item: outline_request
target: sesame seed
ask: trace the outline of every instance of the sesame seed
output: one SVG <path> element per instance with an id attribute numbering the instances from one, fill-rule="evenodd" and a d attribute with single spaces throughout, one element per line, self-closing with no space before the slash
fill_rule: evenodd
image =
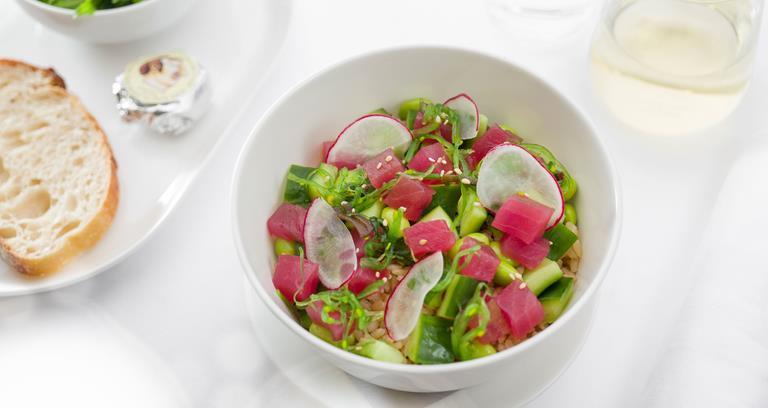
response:
<path id="1" fill-rule="evenodd" d="M 380 162 L 378 163 L 377 164 L 376 169 L 382 169 L 380 168 L 384 165 Z"/>
<path id="2" fill-rule="evenodd" d="M 388 278 L 386 277 L 384 277 L 381 279 L 383 282 L 387 282 L 388 280 Z"/>
<path id="3" fill-rule="evenodd" d="M 425 239 L 420 239 L 419 241 L 419 245 L 426 245 L 428 241 Z"/>
<path id="4" fill-rule="evenodd" d="M 360 252 L 360 249 L 359 248 L 355 248 L 355 252 L 358 253 Z"/>
<path id="5" fill-rule="evenodd" d="M 367 189 L 368 187 L 368 185 L 366 184 L 362 184 L 361 187 L 363 189 Z"/>
<path id="6" fill-rule="evenodd" d="M 441 170 L 440 173 L 440 175 L 441 177 L 445 175 L 445 170 Z"/>
<path id="7" fill-rule="evenodd" d="M 434 158 L 428 157 L 428 160 L 433 163 L 437 162 L 436 161 Z"/>
<path id="8" fill-rule="evenodd" d="M 381 273 L 378 271 L 375 272 L 375 277 L 378 278 L 381 276 Z"/>
<path id="9" fill-rule="evenodd" d="M 404 212 L 407 211 L 407 208 L 403 206 L 402 206 L 398 208 Z"/>
<path id="10" fill-rule="evenodd" d="M 382 222 L 382 224 L 385 228 L 386 227 L 388 226 L 388 222 L 385 218 Z"/>
<path id="11" fill-rule="evenodd" d="M 445 173 L 446 175 L 450 175 L 454 173 L 453 170 L 450 170 Z"/>
<path id="12" fill-rule="evenodd" d="M 385 157 L 385 161 L 388 162 L 392 161 L 393 159 L 394 158 L 390 155 L 389 155 Z"/>
<path id="13" fill-rule="evenodd" d="M 548 243 L 550 246 L 554 244 L 553 243 L 552 241 L 548 241 Z"/>
<path id="14" fill-rule="evenodd" d="M 524 282 L 522 282 L 518 287 L 520 288 L 518 289 L 523 289 L 527 287 L 526 283 Z"/>
<path id="15" fill-rule="evenodd" d="M 341 201 L 340 205 L 341 204 L 343 206 L 348 205 L 348 202 L 346 201 Z"/>
<path id="16" fill-rule="evenodd" d="M 461 183 L 467 185 L 471 184 L 471 181 L 467 178 L 462 178 L 461 181 Z"/>
<path id="17" fill-rule="evenodd" d="M 522 280 L 523 276 L 521 273 L 517 272 L 515 274 L 516 279 Z"/>
<path id="18" fill-rule="evenodd" d="M 352 208 L 351 211 L 351 213 L 354 213 L 352 214 L 356 213 L 356 209 L 354 208 Z"/>
<path id="19" fill-rule="evenodd" d="M 476 201 L 474 203 L 473 201 L 473 206 L 477 207 L 481 207 L 482 206 L 480 202 Z"/>
<path id="20" fill-rule="evenodd" d="M 442 121 L 440 116 L 436 116 L 435 118 L 435 122 L 437 123 L 441 123 Z"/>
<path id="21" fill-rule="evenodd" d="M 462 175 L 463 174 L 460 168 L 456 167 L 458 168 L 454 168 L 454 172 L 458 175 Z"/>

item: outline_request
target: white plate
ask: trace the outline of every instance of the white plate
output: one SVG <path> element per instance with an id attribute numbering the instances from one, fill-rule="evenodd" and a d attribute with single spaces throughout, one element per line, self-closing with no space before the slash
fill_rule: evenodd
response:
<path id="1" fill-rule="evenodd" d="M 108 268 L 132 252 L 151 235 L 174 208 L 217 145 L 226 135 L 230 123 L 253 93 L 279 50 L 285 36 L 290 10 L 289 3 L 264 0 L 241 1 L 235 0 L 200 0 L 191 12 L 177 24 L 153 37 L 131 43 L 104 46 L 83 44 L 57 34 L 36 23 L 11 2 L 0 2 L 0 49 L 4 58 L 20 59 L 33 64 L 54 67 L 65 80 L 70 91 L 77 95 L 98 120 L 109 136 L 119 167 L 120 203 L 113 225 L 97 246 L 72 262 L 59 272 L 47 278 L 30 279 L 16 273 L 4 264 L 0 264 L 0 296 L 18 295 L 54 289 L 86 279 Z M 197 58 L 210 73 L 213 92 L 213 108 L 191 132 L 178 137 L 159 137 L 137 126 L 122 123 L 118 118 L 110 90 L 113 79 L 130 60 L 141 55 L 170 50 L 182 50 Z M 208 24 L 216 21 L 230 21 L 225 27 Z M 240 78 L 240 81 L 226 81 L 222 78 Z"/>

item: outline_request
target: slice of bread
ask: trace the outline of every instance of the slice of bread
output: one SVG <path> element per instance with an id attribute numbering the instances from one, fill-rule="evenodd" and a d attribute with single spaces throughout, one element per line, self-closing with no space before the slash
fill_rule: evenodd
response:
<path id="1" fill-rule="evenodd" d="M 116 164 L 108 140 L 97 122 L 83 106 L 78 99 L 66 91 L 64 81 L 51 69 L 43 69 L 20 62 L 0 59 L 0 255 L 17 271 L 30 275 L 46 275 L 59 269 L 70 260 L 95 244 L 109 227 L 116 211 L 119 195 Z"/>

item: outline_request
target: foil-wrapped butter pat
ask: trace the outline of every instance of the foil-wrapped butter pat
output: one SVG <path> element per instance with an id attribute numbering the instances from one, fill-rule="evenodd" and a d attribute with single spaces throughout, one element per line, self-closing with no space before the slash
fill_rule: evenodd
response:
<path id="1" fill-rule="evenodd" d="M 183 53 L 165 53 L 140 58 L 128 65 L 123 73 L 118 75 L 113 85 L 113 93 L 117 99 L 117 108 L 123 120 L 127 122 L 142 122 L 158 133 L 169 135 L 180 134 L 187 130 L 208 110 L 210 103 L 210 95 L 206 71 L 193 59 Z"/>

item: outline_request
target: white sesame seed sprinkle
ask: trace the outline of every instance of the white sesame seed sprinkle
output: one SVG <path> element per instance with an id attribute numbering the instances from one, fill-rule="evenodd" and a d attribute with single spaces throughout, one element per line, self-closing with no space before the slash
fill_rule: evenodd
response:
<path id="1" fill-rule="evenodd" d="M 461 175 L 463 174 L 460 168 L 456 167 L 455 169 L 454 167 L 454 171 L 457 175 Z"/>
<path id="2" fill-rule="evenodd" d="M 376 271 L 375 273 L 375 277 L 378 278 L 380 278 L 381 274 L 379 271 Z"/>
<path id="3" fill-rule="evenodd" d="M 389 155 L 385 157 L 385 161 L 387 162 L 391 162 L 393 160 L 393 156 Z"/>
<path id="4" fill-rule="evenodd" d="M 518 287 L 520 288 L 518 289 L 523 289 L 527 287 L 526 283 L 524 282 L 522 282 Z"/>
<path id="5" fill-rule="evenodd" d="M 377 164 L 376 169 L 382 169 L 380 168 L 384 165 L 380 162 L 378 163 Z"/>
<path id="6" fill-rule="evenodd" d="M 354 208 L 352 208 L 351 211 L 351 213 L 354 213 L 352 214 L 356 213 L 356 209 Z"/>
<path id="7" fill-rule="evenodd" d="M 404 212 L 407 211 L 407 208 L 403 206 L 402 206 L 398 208 Z"/>
<path id="8" fill-rule="evenodd" d="M 471 184 L 471 181 L 467 178 L 462 178 L 461 181 L 461 183 L 467 185 Z"/>
<path id="9" fill-rule="evenodd" d="M 481 207 L 483 205 L 480 202 L 476 201 L 474 203 L 473 201 L 473 206 L 477 207 Z"/>
<path id="10" fill-rule="evenodd" d="M 340 205 L 341 204 L 343 206 L 347 205 L 349 203 L 346 201 L 341 201 Z"/>
<path id="11" fill-rule="evenodd" d="M 445 175 L 445 170 L 441 170 L 440 173 L 440 175 L 441 177 Z"/>
<path id="12" fill-rule="evenodd" d="M 453 170 L 450 170 L 445 173 L 447 175 L 452 175 L 454 173 Z"/>
<path id="13" fill-rule="evenodd" d="M 384 277 L 381 279 L 383 282 L 387 282 L 388 280 L 388 278 L 386 277 Z"/>
<path id="14" fill-rule="evenodd" d="M 355 248 L 355 252 L 358 253 L 360 252 L 360 248 Z"/>
<path id="15" fill-rule="evenodd" d="M 420 239 L 419 241 L 419 245 L 426 245 L 428 241 L 425 239 Z"/>
<path id="16" fill-rule="evenodd" d="M 428 159 L 431 163 L 435 163 L 436 161 L 434 158 L 430 157 L 428 157 Z"/>
<path id="17" fill-rule="evenodd" d="M 385 228 L 386 227 L 388 226 L 388 222 L 385 218 L 382 222 L 382 224 Z"/>

